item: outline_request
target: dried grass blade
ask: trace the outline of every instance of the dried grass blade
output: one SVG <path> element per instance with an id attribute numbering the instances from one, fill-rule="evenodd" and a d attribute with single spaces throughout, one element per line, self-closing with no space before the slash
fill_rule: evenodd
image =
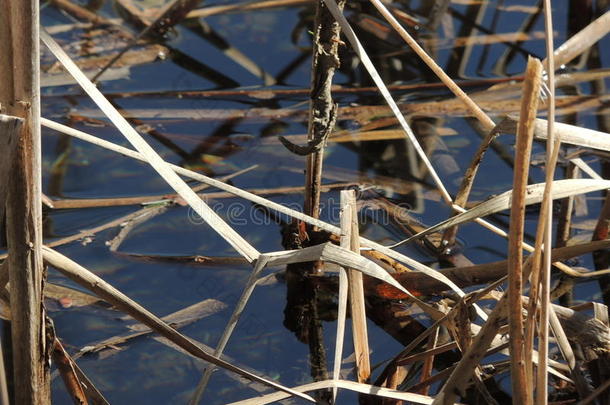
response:
<path id="1" fill-rule="evenodd" d="M 556 68 L 566 64 L 585 51 L 610 32 L 610 10 L 605 13 L 569 39 L 554 52 L 554 64 Z M 546 71 L 548 69 L 548 61 L 546 58 L 543 62 Z"/>
<path id="2" fill-rule="evenodd" d="M 212 299 L 207 299 L 160 318 L 165 322 L 171 325 L 175 329 L 179 328 L 208 316 L 210 316 L 226 308 L 225 304 L 219 301 Z M 111 348 L 116 350 L 116 346 L 128 342 L 129 340 L 154 332 L 150 328 L 140 323 L 135 323 L 126 327 L 132 331 L 123 334 L 110 337 L 100 341 L 89 344 L 80 349 L 73 357 L 75 360 L 88 353 L 92 353 Z"/>
<path id="3" fill-rule="evenodd" d="M 327 380 L 325 381 L 315 382 L 296 387 L 294 389 L 301 392 L 307 392 L 335 387 L 345 389 L 352 391 L 384 398 L 388 398 L 402 400 L 417 404 L 432 404 L 432 398 L 428 396 L 395 390 L 377 386 L 349 381 L 343 380 Z M 277 392 L 260 397 L 243 400 L 228 405 L 261 405 L 279 401 L 290 397 L 286 394 Z"/>
<path id="4" fill-rule="evenodd" d="M 418 141 L 403 115 L 377 71 L 364 48 L 362 46 L 355 33 L 339 8 L 335 0 L 323 0 L 335 19 L 339 24 L 344 34 L 352 46 L 353 50 L 357 54 L 392 111 L 410 141 L 427 168 L 443 198 L 447 203 L 451 203 L 451 198 L 441 180 Z"/>
<path id="5" fill-rule="evenodd" d="M 522 245 L 523 241 L 526 192 L 532 144 L 534 132 L 534 124 L 539 102 L 539 96 L 542 84 L 542 65 L 539 60 L 529 57 L 524 85 L 520 118 L 518 126 L 513 183 L 513 190 L 511 194 L 511 204 L 509 238 L 508 267 L 508 312 L 510 340 L 511 368 L 512 400 L 521 404 L 532 404 L 532 380 L 527 376 L 526 357 L 531 358 L 531 354 L 524 351 L 524 334 L 522 312 L 523 273 L 522 275 L 523 256 Z"/>
<path id="6" fill-rule="evenodd" d="M 544 237 L 544 257 L 543 264 L 538 270 L 540 277 L 540 316 L 538 320 L 538 345 L 539 361 L 536 369 L 537 379 L 535 400 L 537 405 L 546 405 L 548 401 L 548 365 L 550 288 L 551 252 L 553 225 L 552 220 L 553 216 L 552 201 L 548 196 L 552 191 L 555 168 L 554 152 L 556 136 L 554 132 L 555 114 L 555 61 L 553 39 L 553 26 L 551 0 L 544 0 L 545 38 L 547 55 L 548 93 L 547 112 L 548 110 L 546 161 L 546 185 L 544 203 L 548 206 L 545 211 L 546 217 L 539 220 L 546 222 Z M 535 314 L 528 312 L 528 316 L 532 321 L 536 319 Z M 535 289 L 531 289 L 532 299 L 536 301 Z M 529 351 L 529 344 L 525 348 Z M 561 142 L 557 141 L 557 147 Z"/>
<path id="7" fill-rule="evenodd" d="M 255 288 L 258 278 L 262 271 L 266 267 L 267 261 L 266 256 L 260 255 L 247 281 L 241 296 L 238 301 L 232 314 L 214 351 L 214 356 L 219 357 L 221 356 L 240 318 L 251 295 Z M 189 403 L 194 405 L 199 404 L 215 367 L 207 367 L 202 376 Z"/>
<path id="8" fill-rule="evenodd" d="M 554 132 L 556 136 L 561 138 L 562 143 L 570 144 L 598 150 L 610 151 L 610 134 L 573 125 L 556 122 L 554 124 L 555 131 Z M 498 130 L 501 132 L 515 132 L 518 117 L 510 115 L 498 124 Z M 547 140 L 547 130 L 548 122 L 544 119 L 535 119 L 535 131 L 534 135 L 536 139 Z"/>
<path id="9" fill-rule="evenodd" d="M 52 345 L 52 358 L 58 369 L 61 375 L 67 390 L 74 403 L 82 405 L 87 405 L 88 403 L 84 390 L 83 384 L 78 377 L 74 368 L 74 363 L 58 339 L 55 337 L 52 342 L 47 343 Z"/>
<path id="10" fill-rule="evenodd" d="M 95 385 L 81 369 L 75 361 L 73 365 L 75 371 L 78 377 L 84 384 L 85 392 L 90 401 L 91 405 L 111 405 L 108 401 Z"/>
<path id="11" fill-rule="evenodd" d="M 409 296 L 409 298 L 434 319 L 444 316 L 442 312 L 415 297 L 405 288 L 392 277 L 381 267 L 375 263 L 355 253 L 328 242 L 323 244 L 297 250 L 266 253 L 265 255 L 268 259 L 268 266 L 281 266 L 289 264 L 320 260 L 334 263 L 340 266 L 357 270 L 367 275 L 388 283 Z M 478 314 L 485 319 L 487 315 L 478 307 Z M 454 285 L 452 281 L 448 280 L 445 276 L 441 275 L 444 280 Z"/>
<path id="12" fill-rule="evenodd" d="M 258 258 L 259 252 L 229 226 L 208 206 L 189 187 L 154 150 L 131 126 L 74 63 L 71 59 L 43 28 L 40 33 L 42 40 L 49 49 L 113 123 L 117 128 L 142 155 L 145 159 L 157 172 L 191 207 L 199 215 L 235 249 L 251 263 Z"/>
<path id="13" fill-rule="evenodd" d="M 465 212 L 441 222 L 393 246 L 394 247 L 420 238 L 431 233 L 443 230 L 453 225 L 461 224 L 482 217 L 508 209 L 510 206 L 510 200 L 512 189 L 506 192 L 488 200 Z M 571 196 L 610 188 L 610 180 L 580 179 L 567 179 L 563 180 L 555 181 L 552 196 L 553 199 L 559 199 Z M 542 201 L 544 191 L 545 183 L 539 183 L 527 186 L 526 193 L 525 204 L 529 205 L 538 203 Z"/>
<path id="14" fill-rule="evenodd" d="M 169 325 L 91 272 L 63 255 L 47 247 L 43 247 L 43 256 L 45 261 L 79 284 L 95 293 L 105 300 L 149 327 L 194 356 L 228 370 L 254 381 L 264 384 L 278 390 L 285 391 L 291 395 L 296 395 L 311 402 L 316 402 L 313 398 L 285 387 L 275 382 L 246 371 L 208 353 L 195 341 L 178 332 Z"/>

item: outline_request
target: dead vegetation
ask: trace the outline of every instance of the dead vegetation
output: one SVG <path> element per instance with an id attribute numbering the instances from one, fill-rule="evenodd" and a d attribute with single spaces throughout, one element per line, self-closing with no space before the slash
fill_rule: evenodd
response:
<path id="1" fill-rule="evenodd" d="M 568 10 L 556 11 L 549 0 L 530 6 L 475 1 L 365 2 L 279 0 L 208 6 L 197 0 L 172 0 L 147 3 L 133 0 L 99 1 L 49 0 L 40 26 L 42 111 L 21 112 L 19 87 L 26 80 L 17 75 L 0 89 L 0 132 L 5 159 L 0 166 L 0 198 L 6 202 L 8 246 L 0 272 L 2 318 L 13 324 L 13 369 L 0 364 L 0 399 L 8 399 L 11 378 L 45 388 L 18 395 L 19 382 L 10 393 L 18 403 L 49 403 L 47 374 L 50 358 L 74 403 L 109 404 L 97 382 L 78 366 L 84 358 L 102 362 L 145 335 L 193 359 L 198 380 L 181 399 L 192 404 L 226 401 L 211 381 L 220 369 L 242 393 L 240 405 L 300 400 L 342 404 L 356 392 L 361 403 L 607 404 L 610 399 L 609 256 L 610 201 L 608 171 L 610 128 L 607 104 L 607 36 L 610 26 L 607 2 L 570 1 Z M 239 298 L 230 303 L 208 297 L 161 318 L 125 294 L 94 267 L 90 269 L 57 250 L 83 244 L 67 252 L 85 252 L 96 238 L 108 238 L 103 249 L 114 259 L 138 263 L 205 268 L 248 268 L 249 276 L 240 273 Z M 286 283 L 286 301 L 260 310 L 280 312 L 284 303 L 284 327 L 309 349 L 307 381 L 298 385 L 247 366 L 247 362 L 224 354 L 258 290 L 280 279 Z M 64 197 L 72 140 L 97 146 L 98 153 L 114 153 L 144 163 L 163 179 L 167 193 L 118 197 Z M 302 53 L 279 70 L 260 61 L 216 32 L 206 18 L 279 9 L 300 11 L 291 41 Z M 187 207 L 207 227 L 200 238 L 216 233 L 237 255 L 216 254 L 216 249 L 177 256 L 124 250 L 125 242 L 160 217 Z M 125 324 L 129 331 L 76 347 L 50 319 L 70 307 L 123 311 L 138 322 Z M 46 222 L 62 213 L 114 207 L 138 207 L 133 211 L 62 236 L 45 231 L 38 210 L 44 205 Z M 189 81 L 164 91 L 152 82 L 146 89 L 120 89 L 129 77 L 169 61 L 212 86 L 191 89 Z M 173 40 L 177 27 L 212 47 L 227 63 L 238 67 L 259 85 L 243 86 L 230 72 L 208 66 Z M 226 213 L 215 209 L 213 201 L 232 198 L 242 202 L 266 219 L 264 238 Z M 43 127 L 45 137 L 58 139 L 56 159 L 46 166 L 30 161 L 23 145 Z M 213 348 L 190 336 L 182 328 L 228 309 Z M 261 187 L 256 175 L 272 172 L 292 178 L 306 171 L 302 186 Z M 29 287 L 18 268 L 42 268 L 42 262 L 64 275 L 50 283 L 41 272 Z M 311 59 L 311 86 L 290 88 L 288 78 Z M 332 148 L 344 148 L 360 158 L 358 170 L 343 169 Z M 467 128 L 479 144 L 456 152 L 447 143 Z M 372 326 L 402 344 L 393 354 L 376 344 Z M 50 318 L 20 316 L 44 294 Z M 489 169 L 491 156 L 513 174 L 509 186 Z M 556 16 L 569 20 L 567 41 L 556 45 Z M 492 251 L 476 258 L 476 249 L 460 248 L 461 235 Z M 301 195 L 302 211 L 274 200 L 275 196 Z M 502 32 L 497 23 L 518 14 L 521 25 L 512 32 Z M 326 196 L 341 189 L 338 215 L 332 218 Z M 574 298 L 575 288 L 590 280 L 598 292 Z M 19 348 L 21 340 L 30 340 L 40 359 L 28 357 Z M 15 38 L 1 48 L 19 60 Z M 236 187 L 231 181 L 250 176 L 255 187 Z M 19 13 L 3 13 L 1 23 L 14 24 Z M 335 321 L 332 345 L 325 337 L 329 321 Z M 536 58 L 527 44 L 544 40 Z M 248 126 L 261 128 L 258 138 L 242 131 Z M 117 130 L 133 148 L 109 136 Z M 219 172 L 219 162 L 243 163 Z M 498 185 L 496 196 L 479 182 Z M 493 77 L 467 77 L 481 71 L 494 73 Z M 211 132 L 181 130 L 195 125 Z M 584 257 L 585 266 L 574 265 L 575 257 Z M 45 177 L 45 194 L 40 192 L 40 176 Z M 3 63 L 0 72 L 8 74 L 10 64 Z M 515 142 L 498 143 L 500 135 Z M 596 129 L 584 127 L 594 119 Z"/>

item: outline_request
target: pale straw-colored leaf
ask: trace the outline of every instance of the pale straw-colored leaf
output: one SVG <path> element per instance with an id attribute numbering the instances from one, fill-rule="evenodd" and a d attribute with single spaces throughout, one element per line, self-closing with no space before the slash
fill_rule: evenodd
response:
<path id="1" fill-rule="evenodd" d="M 416 404 L 432 404 L 432 398 L 428 396 L 385 388 L 377 386 L 349 381 L 343 380 L 324 380 L 326 381 L 315 382 L 292 388 L 300 392 L 307 392 L 331 388 L 338 388 L 375 396 L 401 400 Z M 228 405 L 261 405 L 279 401 L 290 397 L 281 392 L 275 393 L 232 403 Z"/>
<path id="2" fill-rule="evenodd" d="M 598 150 L 610 151 L 610 134 L 603 132 L 564 123 L 555 122 L 554 127 L 555 131 L 555 135 L 561 138 L 562 143 L 570 144 Z M 510 115 L 499 123 L 497 129 L 503 132 L 515 133 L 518 117 Z M 547 140 L 547 120 L 543 119 L 535 119 L 535 130 L 534 135 L 536 139 Z"/>
<path id="3" fill-rule="evenodd" d="M 482 217 L 508 209 L 510 206 L 510 198 L 513 190 L 508 191 L 490 199 L 465 212 L 441 222 L 399 243 L 402 244 L 410 242 L 429 234 L 443 230 L 451 226 L 461 224 Z M 552 199 L 559 199 L 571 196 L 602 190 L 610 188 L 610 180 L 580 179 L 556 180 L 553 188 Z M 541 202 L 545 186 L 544 182 L 527 186 L 525 202 L 527 206 Z"/>

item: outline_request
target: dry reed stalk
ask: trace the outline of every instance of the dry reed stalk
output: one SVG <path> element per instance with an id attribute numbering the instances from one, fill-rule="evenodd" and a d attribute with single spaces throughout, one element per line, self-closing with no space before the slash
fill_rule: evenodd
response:
<path id="1" fill-rule="evenodd" d="M 128 197 L 101 198 L 95 199 L 65 199 L 52 201 L 53 208 L 60 209 L 88 208 L 95 207 L 123 206 L 128 205 L 160 203 L 170 203 L 175 202 L 180 199 L 179 195 L 175 193 L 173 194 L 165 194 L 148 196 Z M 219 177 L 218 180 L 223 181 L 227 181 L 241 175 L 249 172 L 259 166 L 253 165 L 225 176 Z M 202 184 L 192 188 L 196 193 L 211 187 L 206 184 Z M 203 198 L 218 198 L 207 194 L 199 194 Z M 286 192 L 284 189 L 278 192 Z"/>
<path id="2" fill-rule="evenodd" d="M 171 203 L 181 200 L 177 194 L 163 194 L 159 195 L 147 196 L 126 197 L 83 199 L 72 199 L 52 200 L 54 209 L 72 209 L 77 208 L 110 207 L 136 205 L 148 205 L 160 203 Z M 248 192 L 257 195 L 264 196 L 294 194 L 303 192 L 306 188 L 303 186 L 289 187 L 263 188 L 244 189 Z M 338 189 L 343 189 L 359 185 L 361 183 L 347 182 L 342 183 L 321 184 L 320 192 L 323 193 Z M 205 193 L 197 193 L 202 198 L 208 200 L 228 198 L 235 198 L 233 194 L 226 192 L 209 192 Z M 198 191 L 197 187 L 193 187 L 193 191 Z M 226 179 L 218 178 L 222 181 L 226 181 Z M 237 175 L 233 173 L 233 178 Z M 205 185 L 206 188 L 210 186 Z"/>
<path id="3" fill-rule="evenodd" d="M 69 0 L 51 0 L 50 3 L 56 7 L 70 14 L 79 19 L 91 22 L 92 24 L 96 25 L 100 24 L 113 25 L 112 21 L 101 16 L 79 5 L 75 4 Z M 123 33 L 127 33 L 126 29 Z"/>
<path id="4" fill-rule="evenodd" d="M 2 149 L 3 157 L 0 161 L 0 218 L 4 218 L 5 210 L 5 205 L 7 197 L 10 174 L 15 156 L 16 150 L 19 143 L 19 137 L 24 121 L 22 118 L 0 114 L 0 151 Z M 3 96 L 0 93 L 0 98 Z M 2 107 L 0 102 L 0 109 Z"/>
<path id="5" fill-rule="evenodd" d="M 12 168 L 7 190 L 6 207 L 6 225 L 11 298 L 14 393 L 14 402 L 18 404 L 46 404 L 50 402 L 49 371 L 51 344 L 45 331 L 45 313 L 42 300 L 45 277 L 41 252 L 42 238 L 41 170 L 39 52 L 39 0 L 8 0 L 0 9 L 0 56 L 0 76 L 3 82 L 0 86 L 0 106 L 7 113 L 24 119 L 22 128 L 15 140 L 16 147 L 11 164 Z"/>
<path id="6" fill-rule="evenodd" d="M 205 18 L 214 15 L 233 12 L 241 12 L 255 10 L 268 9 L 282 7 L 289 7 L 305 5 L 313 3 L 313 0 L 265 0 L 254 2 L 250 1 L 236 4 L 227 5 L 211 6 L 190 11 L 186 16 L 186 18 Z"/>
<path id="7" fill-rule="evenodd" d="M 433 353 L 425 358 L 421 373 L 420 379 L 420 383 L 430 378 L 432 374 L 434 362 L 435 354 Z M 439 328 L 435 328 L 435 332 L 428 339 L 426 351 L 430 352 L 432 350 L 437 349 L 438 338 L 439 332 Z M 415 392 L 417 392 L 423 395 L 429 395 L 429 386 L 426 386 Z"/>
<path id="8" fill-rule="evenodd" d="M 554 132 L 556 136 L 561 138 L 562 142 L 587 148 L 596 149 L 606 151 L 610 151 L 610 134 L 604 132 L 558 122 L 554 122 Z M 518 118 L 510 114 L 497 125 L 500 132 L 515 132 Z M 538 139 L 546 140 L 548 135 L 547 130 L 548 124 L 546 119 L 536 119 L 535 124 L 535 138 Z"/>
<path id="9" fill-rule="evenodd" d="M 610 11 L 608 11 L 573 36 L 560 46 L 554 53 L 554 64 L 556 68 L 566 64 L 584 52 L 610 32 Z M 548 58 L 543 61 L 543 65 L 546 71 L 550 71 Z"/>
<path id="10" fill-rule="evenodd" d="M 525 203 L 525 197 L 534 129 L 533 125 L 537 112 L 542 81 L 542 65 L 539 60 L 529 57 L 527 67 L 523 90 L 523 95 L 516 143 L 513 188 L 510 216 L 508 259 L 508 302 L 510 338 L 511 368 L 512 398 L 515 403 L 526 404 L 532 404 L 532 389 L 531 380 L 527 375 L 527 362 L 526 357 L 529 353 L 524 352 L 524 335 L 522 314 L 523 264 L 523 256 L 522 247 L 524 227 Z"/>
<path id="11" fill-rule="evenodd" d="M 546 200 L 548 207 L 546 211 L 547 217 L 542 220 L 546 222 L 544 237 L 544 256 L 543 265 L 540 269 L 540 316 L 538 320 L 538 346 L 539 360 L 537 368 L 536 389 L 535 401 L 537 405 L 546 405 L 548 401 L 548 354 L 550 290 L 551 255 L 553 216 L 551 199 Z M 551 5 L 550 0 L 544 0 L 544 11 L 547 58 L 548 91 L 547 112 L 548 116 L 547 127 L 546 162 L 547 162 L 546 177 L 548 192 L 551 193 L 555 169 L 555 165 L 549 165 L 553 160 L 553 155 L 555 144 L 554 124 L 555 120 L 555 63 L 553 39 L 553 25 Z M 535 314 L 528 314 L 531 319 L 535 319 Z M 537 299 L 536 295 L 532 295 L 533 300 Z"/>
<path id="12" fill-rule="evenodd" d="M 4 349 L 0 343 L 0 400 L 2 405 L 10 405 L 9 399 L 8 384 L 6 368 L 4 357 Z M 4 285 L 1 289 L 4 290 Z"/>
<path id="13" fill-rule="evenodd" d="M 354 348 L 356 358 L 356 362 L 358 382 L 363 383 L 369 380 L 371 372 L 371 368 L 369 356 L 370 349 L 369 349 L 365 307 L 365 301 L 362 274 L 356 270 L 348 269 L 349 300 L 350 302 Z M 355 253 L 360 254 L 360 249 L 358 221 L 355 193 L 353 190 L 340 192 L 345 197 L 347 208 L 351 211 L 350 220 L 350 228 L 349 249 Z"/>
<path id="14" fill-rule="evenodd" d="M 530 294 L 531 300 L 528 307 L 528 319 L 526 325 L 526 336 L 525 341 L 527 353 L 533 351 L 534 329 L 535 317 L 537 308 L 540 283 L 544 281 L 545 287 L 545 291 L 549 290 L 548 284 L 549 282 L 547 273 L 551 270 L 548 264 L 550 259 L 546 251 L 550 249 L 551 237 L 550 232 L 552 226 L 550 212 L 552 207 L 551 202 L 553 190 L 556 186 L 556 182 L 554 182 L 554 175 L 561 145 L 561 139 L 558 135 L 556 140 L 553 140 L 551 134 L 547 132 L 547 158 L 545 178 L 545 187 L 539 216 L 539 220 L 536 231 L 536 238 L 532 261 L 532 272 L 530 282 Z M 541 264 L 542 248 L 544 243 L 545 249 L 545 264 L 548 265 L 548 271 L 543 271 Z M 549 124 L 548 132 L 554 128 Z M 548 301 L 548 293 L 545 293 L 546 299 Z M 551 108 L 554 112 L 554 103 Z M 554 64 L 553 59 L 549 63 Z M 553 88 L 550 93 L 554 93 Z M 563 272 L 563 268 L 559 267 Z"/>
<path id="15" fill-rule="evenodd" d="M 467 287 L 486 283 L 494 281 L 507 275 L 507 260 L 469 266 L 453 267 L 440 270 L 440 272 L 453 281 L 460 287 Z M 403 285 L 425 294 L 431 294 L 435 292 L 442 291 L 447 288 L 445 285 L 418 272 L 404 272 L 393 276 Z M 565 260 L 588 253 L 609 248 L 610 248 L 610 240 L 603 240 L 592 243 L 586 243 L 559 248 L 552 249 L 552 261 Z M 572 270 L 574 273 L 569 275 L 573 277 L 584 278 L 598 277 L 602 275 L 610 274 L 610 270 L 605 270 L 582 273 Z"/>

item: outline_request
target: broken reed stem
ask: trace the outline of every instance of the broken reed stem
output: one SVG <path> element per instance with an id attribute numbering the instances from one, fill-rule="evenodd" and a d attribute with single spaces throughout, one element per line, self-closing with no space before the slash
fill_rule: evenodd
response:
<path id="1" fill-rule="evenodd" d="M 371 368 L 369 356 L 368 332 L 367 330 L 365 304 L 362 273 L 353 269 L 348 269 L 349 300 L 351 312 L 353 340 L 356 359 L 356 363 L 358 382 L 363 383 L 369 380 L 371 372 Z M 340 192 L 342 196 L 345 194 L 348 209 L 351 210 L 350 223 L 350 232 L 349 249 L 354 252 L 359 254 L 360 250 L 359 232 L 358 225 L 358 216 L 355 193 L 353 190 Z"/>
<path id="2" fill-rule="evenodd" d="M 527 379 L 526 366 L 526 359 L 527 353 L 524 352 L 524 337 L 522 313 L 522 301 L 523 279 L 522 264 L 523 256 L 522 247 L 524 227 L 525 197 L 534 129 L 534 124 L 539 102 L 539 97 L 542 81 L 542 65 L 539 60 L 529 57 L 527 67 L 523 90 L 523 96 L 517 135 L 515 155 L 515 163 L 510 217 L 508 263 L 508 294 L 511 367 L 512 399 L 514 403 L 525 404 L 532 404 L 532 392 L 531 379 Z"/>
<path id="3" fill-rule="evenodd" d="M 539 359 L 537 369 L 537 383 L 535 400 L 537 405 L 546 405 L 548 401 L 548 350 L 549 328 L 550 286 L 552 230 L 552 201 L 549 197 L 546 202 L 548 206 L 546 212 L 547 216 L 544 220 L 546 224 L 544 235 L 544 257 L 543 266 L 539 271 L 541 275 L 540 280 L 540 314 L 538 326 L 538 347 Z M 555 166 L 549 166 L 553 155 L 555 140 L 554 132 L 555 112 L 555 81 L 554 76 L 555 72 L 552 12 L 550 0 L 544 0 L 545 34 L 546 49 L 548 57 L 547 62 L 548 87 L 549 91 L 547 109 L 548 113 L 547 130 L 546 160 L 547 164 L 546 177 L 546 187 L 545 191 L 552 192 L 552 185 L 554 178 Z M 536 319 L 535 314 L 527 314 L 532 319 Z M 536 301 L 536 296 L 532 295 L 532 300 Z"/>
<path id="4" fill-rule="evenodd" d="M 0 76 L 3 83 L 0 87 L 0 104 L 2 109 L 11 115 L 23 118 L 23 126 L 15 138 L 16 150 L 11 160 L 12 169 L 8 184 L 6 203 L 6 225 L 11 299 L 14 393 L 13 401 L 17 404 L 46 404 L 50 402 L 50 378 L 49 371 L 51 342 L 47 341 L 45 326 L 46 317 L 43 306 L 43 289 L 45 277 L 41 252 L 42 233 L 41 170 L 39 56 L 39 0 L 7 0 L 0 9 L 0 34 L 0 54 L 3 60 L 0 64 Z"/>
<path id="5" fill-rule="evenodd" d="M 316 11 L 314 24 L 315 28 L 313 44 L 312 70 L 309 117 L 307 138 L 308 142 L 320 142 L 319 148 L 313 153 L 306 156 L 306 171 L 304 212 L 315 218 L 319 218 L 320 189 L 324 151 L 326 139 L 333 129 L 336 119 L 337 110 L 333 100 L 331 90 L 334 73 L 340 63 L 338 55 L 341 28 L 327 8 L 322 0 L 317 0 L 316 5 Z M 338 8 L 342 10 L 346 0 L 338 1 Z"/>
<path id="6" fill-rule="evenodd" d="M 550 249 L 550 245 L 551 235 L 546 235 L 552 224 L 546 222 L 551 220 L 549 213 L 552 209 L 551 195 L 555 170 L 561 145 L 561 139 L 558 135 L 556 141 L 552 139 L 547 131 L 547 147 L 552 147 L 551 156 L 547 155 L 546 171 L 545 176 L 545 187 L 536 232 L 536 238 L 532 260 L 532 272 L 530 282 L 530 300 L 527 311 L 528 317 L 525 328 L 526 332 L 525 344 L 526 346 L 526 353 L 531 353 L 533 348 L 535 329 L 534 327 L 537 309 L 539 304 L 538 297 L 541 279 L 544 278 L 541 274 L 542 271 L 541 264 L 542 249 L 543 243 L 545 248 L 545 261 L 551 260 L 546 257 L 546 251 Z M 554 108 L 554 104 L 549 106 L 549 114 Z M 553 129 L 550 123 L 546 130 L 548 131 Z M 548 289 L 548 280 L 544 279 Z M 554 93 L 553 88 L 550 93 Z"/>

